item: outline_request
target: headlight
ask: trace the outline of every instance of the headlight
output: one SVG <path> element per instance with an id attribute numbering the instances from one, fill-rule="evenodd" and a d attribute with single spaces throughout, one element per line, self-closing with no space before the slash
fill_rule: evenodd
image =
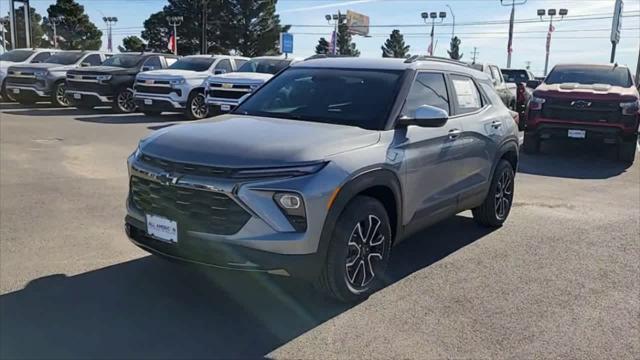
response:
<path id="1" fill-rule="evenodd" d="M 44 70 L 39 70 L 41 71 L 35 71 L 34 74 L 37 78 L 43 78 L 47 76 L 48 75 L 48 71 Z"/>
<path id="2" fill-rule="evenodd" d="M 98 81 L 107 81 L 111 79 L 112 77 L 112 75 L 100 75 L 96 76 L 96 78 Z"/>
<path id="3" fill-rule="evenodd" d="M 308 175 L 318 172 L 327 165 L 327 162 L 321 162 L 308 165 L 289 167 L 274 168 L 254 169 L 238 170 L 233 176 L 236 178 L 254 178 L 277 177 L 292 177 Z"/>
<path id="4" fill-rule="evenodd" d="M 530 110 L 538 111 L 542 109 L 542 105 L 546 102 L 546 99 L 533 96 L 530 101 Z"/>
<path id="5" fill-rule="evenodd" d="M 303 232 L 307 230 L 306 212 L 303 199 L 300 194 L 287 192 L 279 192 L 274 194 L 273 199 L 287 218 L 294 229 L 298 232 Z"/>
<path id="6" fill-rule="evenodd" d="M 178 85 L 182 85 L 185 84 L 185 79 L 174 79 L 176 80 L 171 80 L 169 81 L 170 85 L 174 86 Z"/>
<path id="7" fill-rule="evenodd" d="M 640 110 L 640 100 L 636 100 L 638 101 L 620 103 L 620 107 L 622 108 L 622 114 L 625 115 L 633 115 L 637 114 Z"/>

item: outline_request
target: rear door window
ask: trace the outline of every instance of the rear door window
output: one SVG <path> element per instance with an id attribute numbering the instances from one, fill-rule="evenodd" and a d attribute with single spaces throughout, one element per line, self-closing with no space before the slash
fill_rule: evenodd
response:
<path id="1" fill-rule="evenodd" d="M 145 70 L 150 70 L 161 69 L 162 67 L 162 63 L 159 56 L 152 56 L 145 61 L 143 66 Z"/>
<path id="2" fill-rule="evenodd" d="M 481 95 L 474 81 L 470 77 L 459 75 L 450 75 L 451 81 L 453 87 L 453 91 L 455 95 L 456 103 L 456 114 L 464 114 L 476 111 L 483 107 Z"/>
<path id="3" fill-rule="evenodd" d="M 407 98 L 402 112 L 403 116 L 412 117 L 419 106 L 428 105 L 440 108 L 450 113 L 450 106 L 446 83 L 444 75 L 440 73 L 432 73 L 420 72 L 416 77 Z"/>
<path id="4" fill-rule="evenodd" d="M 83 63 L 90 64 L 90 66 L 96 66 L 101 64 L 102 62 L 101 56 L 98 54 L 93 54 L 88 56 L 81 62 Z"/>

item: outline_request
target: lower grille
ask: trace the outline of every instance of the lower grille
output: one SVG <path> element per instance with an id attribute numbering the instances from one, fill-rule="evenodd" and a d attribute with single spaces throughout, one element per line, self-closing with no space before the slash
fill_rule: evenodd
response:
<path id="1" fill-rule="evenodd" d="M 130 189 L 131 199 L 134 206 L 145 213 L 162 216 L 178 222 L 178 231 L 193 231 L 224 235 L 231 235 L 237 233 L 249 220 L 251 215 L 225 194 L 207 191 L 189 189 L 176 186 L 163 185 L 157 182 L 133 176 L 130 181 Z"/>
<path id="2" fill-rule="evenodd" d="M 214 90 L 210 90 L 209 89 L 208 94 L 210 97 L 228 99 L 239 99 L 243 96 L 247 94 L 249 92 L 232 91 Z"/>
<path id="3" fill-rule="evenodd" d="M 107 95 L 111 93 L 111 87 L 107 85 L 96 83 L 77 82 L 71 81 L 67 81 L 66 89 L 69 91 L 75 91 L 94 92 L 103 95 Z"/>

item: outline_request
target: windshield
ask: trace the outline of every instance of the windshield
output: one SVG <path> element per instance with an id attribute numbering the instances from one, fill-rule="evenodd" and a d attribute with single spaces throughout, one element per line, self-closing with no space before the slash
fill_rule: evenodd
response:
<path id="1" fill-rule="evenodd" d="M 501 71 L 506 82 L 513 83 L 519 83 L 530 81 L 527 71 L 523 70 L 501 70 Z"/>
<path id="2" fill-rule="evenodd" d="M 375 130 L 380 130 L 384 128 L 396 96 L 403 73 L 402 71 L 314 68 L 291 68 L 267 83 L 238 107 L 235 112 L 241 114 L 354 126 Z"/>
<path id="3" fill-rule="evenodd" d="M 607 66 L 579 66 L 571 67 L 563 66 L 554 68 L 545 80 L 545 84 L 577 83 L 586 85 L 601 84 L 607 84 L 613 86 L 628 87 L 632 86 L 630 73 L 628 68 Z"/>
<path id="4" fill-rule="evenodd" d="M 179 60 L 170 66 L 169 69 L 187 70 L 191 71 L 200 72 L 207 71 L 216 59 L 212 57 L 210 58 L 183 58 Z"/>
<path id="5" fill-rule="evenodd" d="M 17 62 L 22 62 L 26 60 L 34 53 L 34 51 L 28 50 L 13 50 L 0 55 L 0 60 L 4 61 Z"/>
<path id="6" fill-rule="evenodd" d="M 76 63 L 82 56 L 84 54 L 77 52 L 61 52 L 53 55 L 46 60 L 47 63 L 51 63 L 64 65 L 68 65 Z"/>
<path id="7" fill-rule="evenodd" d="M 102 65 L 107 66 L 113 66 L 117 67 L 128 68 L 136 66 L 140 61 L 143 57 L 141 55 L 127 54 L 119 54 L 113 56 L 102 63 Z"/>
<path id="8" fill-rule="evenodd" d="M 285 68 L 290 64 L 291 60 L 267 59 L 255 59 L 247 62 L 238 69 L 238 73 L 239 72 L 263 73 L 268 74 L 275 74 Z"/>

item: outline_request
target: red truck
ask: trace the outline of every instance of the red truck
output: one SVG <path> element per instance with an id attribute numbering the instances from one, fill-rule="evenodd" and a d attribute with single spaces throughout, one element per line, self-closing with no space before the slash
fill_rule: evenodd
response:
<path id="1" fill-rule="evenodd" d="M 564 139 L 578 141 L 587 141 L 618 145 L 619 159 L 628 163 L 633 163 L 636 152 L 640 114 L 640 96 L 628 67 L 613 64 L 605 65 L 585 65 L 567 64 L 555 66 L 540 86 L 536 88 L 530 100 L 523 149 L 527 153 L 538 153 L 541 141 L 549 139 Z"/>

